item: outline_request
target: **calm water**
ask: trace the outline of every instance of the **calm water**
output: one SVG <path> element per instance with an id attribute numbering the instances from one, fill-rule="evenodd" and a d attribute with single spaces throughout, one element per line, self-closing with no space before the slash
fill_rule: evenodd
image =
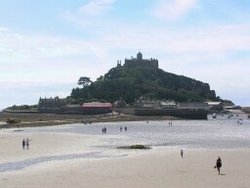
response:
<path id="1" fill-rule="evenodd" d="M 45 128 L 35 128 L 25 129 L 26 132 L 64 132 L 89 135 L 100 135 L 104 142 L 100 146 L 93 145 L 93 147 L 113 148 L 117 146 L 121 146 L 135 144 L 143 144 L 155 147 L 161 146 L 183 148 L 223 148 L 250 148 L 250 121 L 245 116 L 241 117 L 232 117 L 230 119 L 225 116 L 219 116 L 215 119 L 209 118 L 209 120 L 187 120 L 179 121 L 181 120 L 172 121 L 172 126 L 169 125 L 169 121 L 156 121 L 126 122 L 98 123 L 94 123 L 89 125 L 79 124 Z M 103 127 L 107 128 L 107 134 L 101 134 L 101 130 Z M 127 132 L 124 131 L 124 127 L 128 128 Z M 241 124 L 238 124 L 238 119 L 240 119 Z M 122 131 L 120 131 L 120 127 L 123 127 Z"/>
<path id="2" fill-rule="evenodd" d="M 219 116 L 215 119 L 209 118 L 209 120 L 195 120 L 179 121 L 181 120 L 172 121 L 172 126 L 169 125 L 169 121 L 155 121 L 127 122 L 95 123 L 88 125 L 81 124 L 57 126 L 53 127 L 29 128 L 24 128 L 22 132 L 55 132 L 59 133 L 62 132 L 89 135 L 94 135 L 100 137 L 101 142 L 91 143 L 85 143 L 92 149 L 87 151 L 83 149 L 82 153 L 72 153 L 61 155 L 51 155 L 39 157 L 31 157 L 27 159 L 19 161 L 7 163 L 0 163 L 0 172 L 21 170 L 37 164 L 43 165 L 47 162 L 85 158 L 98 158 L 123 157 L 134 151 L 120 150 L 114 149 L 118 146 L 123 146 L 135 144 L 141 144 L 148 145 L 154 148 L 160 147 L 175 148 L 202 148 L 217 149 L 224 148 L 228 149 L 233 148 L 250 148 L 250 120 L 245 117 L 247 116 L 239 117 L 232 117 L 229 119 L 225 116 Z M 106 134 L 102 134 L 100 130 L 104 127 L 108 128 Z M 242 118 L 240 125 L 238 122 L 238 118 Z M 124 127 L 128 128 L 127 132 L 124 131 Z M 120 131 L 120 127 L 123 127 L 122 131 Z M 16 129 L 12 131 L 15 133 Z"/>

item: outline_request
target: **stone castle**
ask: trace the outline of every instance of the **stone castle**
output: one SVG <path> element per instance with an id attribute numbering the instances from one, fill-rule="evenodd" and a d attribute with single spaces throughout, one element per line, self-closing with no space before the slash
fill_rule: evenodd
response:
<path id="1" fill-rule="evenodd" d="M 131 59 L 125 59 L 125 61 L 124 66 L 127 67 L 139 67 L 137 66 L 145 67 L 149 67 L 158 69 L 158 60 L 156 59 L 150 58 L 152 59 L 143 59 L 143 56 L 141 52 L 138 52 L 136 58 L 131 57 Z M 121 66 L 121 61 L 118 60 L 117 66 Z"/>

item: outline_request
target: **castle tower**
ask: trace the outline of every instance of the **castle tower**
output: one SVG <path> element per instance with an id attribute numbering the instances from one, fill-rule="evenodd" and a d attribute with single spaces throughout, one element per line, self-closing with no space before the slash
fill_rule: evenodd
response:
<path id="1" fill-rule="evenodd" d="M 140 52 L 138 52 L 137 57 L 138 61 L 142 61 L 143 57 L 142 58 L 142 53 Z"/>

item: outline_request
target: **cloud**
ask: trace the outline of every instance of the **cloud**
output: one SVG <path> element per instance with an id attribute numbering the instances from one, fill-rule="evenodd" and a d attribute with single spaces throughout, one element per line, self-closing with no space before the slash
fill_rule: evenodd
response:
<path id="1" fill-rule="evenodd" d="M 75 23 L 81 25 L 85 25 L 92 24 L 93 26 L 93 20 L 97 17 L 104 14 L 105 13 L 112 9 L 113 4 L 117 1 L 115 0 L 90 0 L 88 3 L 83 5 L 77 9 L 72 11 L 67 11 L 63 13 L 62 17 L 67 20 Z"/>
<path id="2" fill-rule="evenodd" d="M 85 54 L 94 53 L 97 49 L 95 44 L 90 42 L 87 40 L 76 40 L 65 38 L 56 37 L 50 36 L 28 35 L 20 34 L 15 32 L 10 29 L 4 28 L 6 29 L 0 28 L 0 41 L 1 61 L 5 57 L 18 61 L 19 57 L 24 60 L 33 59 L 45 58 L 62 57 L 77 55 L 81 54 L 81 55 Z"/>
<path id="3" fill-rule="evenodd" d="M 2 63 L 6 62 L 25 62 L 30 61 L 34 62 L 50 61 L 57 65 L 61 62 L 79 62 L 80 57 L 87 62 L 94 58 L 104 62 L 103 59 L 114 58 L 121 58 L 119 57 L 115 57 L 114 50 L 120 49 L 124 51 L 128 50 L 136 52 L 139 48 L 143 51 L 147 51 L 153 54 L 156 53 L 161 54 L 165 53 L 175 55 L 180 54 L 191 58 L 191 61 L 196 61 L 200 59 L 211 59 L 212 55 L 217 58 L 222 58 L 224 54 L 232 52 L 245 51 L 250 51 L 250 36 L 248 32 L 250 29 L 250 25 L 227 25 L 190 29 L 186 29 L 182 31 L 172 30 L 167 28 L 159 30 L 154 28 L 145 30 L 144 28 L 133 26 L 133 30 L 131 30 L 126 26 L 119 25 L 116 31 L 107 31 L 102 34 L 104 35 L 98 35 L 94 38 L 90 39 L 79 38 L 79 39 L 64 38 L 49 36 L 42 36 L 26 35 L 18 33 L 6 28 L 0 28 L 0 49 L 1 55 L 0 60 Z M 127 27 L 127 31 L 123 29 Z M 126 56 L 126 52 L 122 53 Z M 134 54 L 127 54 L 129 56 Z"/>
<path id="4" fill-rule="evenodd" d="M 80 76 L 85 75 L 94 78 L 98 77 L 102 71 L 106 70 L 106 65 L 102 61 L 107 62 L 108 56 L 104 49 L 95 42 L 86 40 L 62 38 L 58 37 L 37 35 L 31 35 L 21 34 L 7 28 L 0 28 L 0 64 L 1 70 L 0 81 L 9 82 L 30 82 L 28 81 L 37 82 L 41 81 L 53 84 L 60 83 L 74 83 Z"/>
<path id="5" fill-rule="evenodd" d="M 111 9 L 112 6 L 115 1 L 116 0 L 93 0 L 89 1 L 89 2 L 78 9 L 78 13 L 88 15 L 98 15 L 103 13 Z"/>
<path id="6" fill-rule="evenodd" d="M 193 54 L 204 54 L 214 53 L 217 57 L 218 53 L 225 53 L 231 51 L 250 50 L 250 46 L 248 45 L 250 42 L 250 36 L 248 32 L 250 29 L 250 25 L 223 25 L 219 26 L 211 26 L 200 28 L 195 28 L 187 29 L 180 31 L 174 29 L 162 28 L 158 30 L 154 28 L 150 29 L 142 29 L 139 27 L 133 27 L 133 31 L 128 28 L 125 32 L 123 27 L 117 27 L 117 34 L 111 33 L 107 34 L 101 39 L 98 41 L 103 42 L 106 47 L 114 48 L 123 48 L 128 49 L 128 48 L 137 50 L 143 48 L 142 50 L 145 50 L 153 52 L 156 51 L 163 53 L 182 54 L 192 55 Z"/>
<path id="7" fill-rule="evenodd" d="M 174 21 L 179 19 L 185 15 L 197 5 L 198 0 L 160 0 L 158 4 L 157 4 L 152 12 L 153 14 L 154 15 L 162 19 L 169 21 Z"/>

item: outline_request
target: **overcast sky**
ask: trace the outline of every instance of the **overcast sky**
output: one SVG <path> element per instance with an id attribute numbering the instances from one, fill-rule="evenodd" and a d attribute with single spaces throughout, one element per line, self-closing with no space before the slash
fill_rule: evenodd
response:
<path id="1" fill-rule="evenodd" d="M 145 58 L 155 58 L 159 60 L 159 67 L 165 71 L 194 78 L 210 84 L 211 89 L 215 90 L 217 95 L 224 99 L 232 100 L 236 105 L 250 105 L 250 1 L 246 0 L 106 0 L 43 0 L 39 1 L 31 0 L 0 0 L 0 84 L 1 88 L 0 97 L 0 109 L 16 104 L 37 104 L 40 97 L 65 97 L 70 95 L 72 88 L 77 86 L 77 81 L 80 76 L 90 77 L 94 81 L 117 64 L 117 60 L 124 62 L 125 58 L 135 57 L 139 50 Z"/>

